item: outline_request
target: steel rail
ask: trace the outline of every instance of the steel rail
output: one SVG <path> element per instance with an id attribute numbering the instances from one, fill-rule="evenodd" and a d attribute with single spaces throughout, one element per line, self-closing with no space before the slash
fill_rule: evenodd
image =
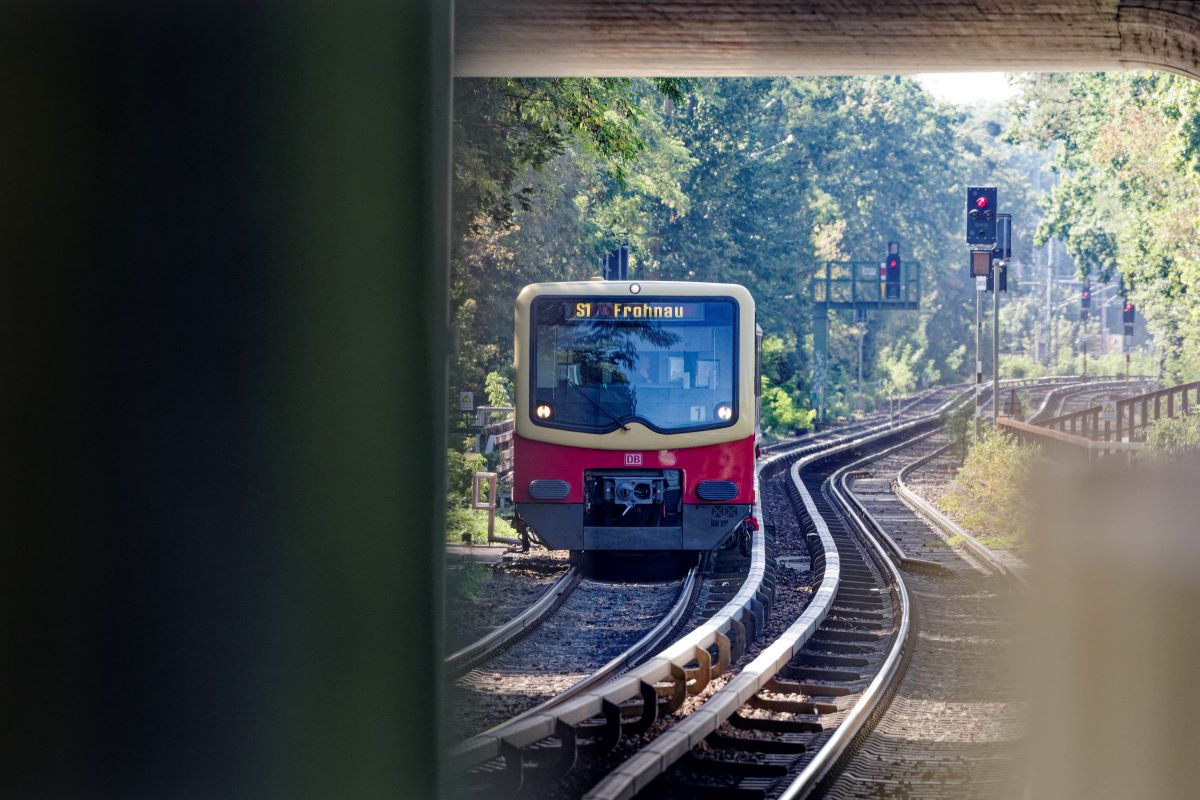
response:
<path id="1" fill-rule="evenodd" d="M 976 557 L 998 574 L 1009 575 L 1027 588 L 1028 584 L 1014 558 L 1004 558 L 978 540 L 935 506 L 908 486 L 904 479 L 913 472 L 943 454 L 952 445 L 948 444 L 903 466 L 897 473 L 894 483 L 895 493 L 911 510 L 933 527 L 952 537 L 958 537 Z"/>
<path id="2" fill-rule="evenodd" d="M 837 579 L 830 580 L 829 571 L 831 563 L 840 570 L 840 557 L 827 527 L 800 476 L 800 470 L 812 463 L 844 451 L 926 425 L 947 410 L 973 400 L 973 387 L 966 387 L 926 415 L 896 427 L 885 423 L 847 442 L 825 442 L 814 452 L 803 456 L 792 465 L 791 477 L 822 542 L 826 567 L 821 583 L 799 618 L 779 638 L 696 711 L 626 761 L 585 795 L 586 800 L 613 800 L 631 798 L 721 724 L 771 679 L 810 639 L 829 612 L 837 592 Z M 838 743 L 838 752 L 811 762 L 802 774 L 814 781 L 824 775 L 874 711 L 896 673 L 905 649 L 895 648 L 864 695 L 867 704 L 860 703 L 829 741 Z M 902 595 L 902 640 L 906 643 L 909 629 L 908 597 L 897 567 L 864 523 L 851 510 L 847 515 L 864 530 L 865 537 L 875 546 Z M 1001 386 L 1042 385 L 1062 378 L 1001 381 Z M 839 475 L 894 450 L 888 449 L 839 470 Z M 915 567 L 938 566 L 920 559 L 909 559 Z M 843 498 L 842 506 L 849 508 L 849 503 Z"/>
<path id="3" fill-rule="evenodd" d="M 589 689 L 551 709 L 504 724 L 450 748 L 450 766 L 462 772 L 503 756 L 506 762 L 531 745 L 611 712 L 618 705 L 656 692 L 655 683 L 672 682 L 693 694 L 707 685 L 714 646 L 722 656 L 730 647 L 730 633 L 736 630 L 744 634 L 748 622 L 761 631 L 764 613 L 765 539 L 760 535 L 753 539 L 750 571 L 735 597 L 706 622 L 650 660 L 612 680 Z M 761 474 L 793 461 L 805 464 L 881 438 L 897 435 L 926 424 L 971 399 L 973 390 L 968 386 L 928 413 L 898 426 L 886 419 L 865 432 L 804 444 L 766 459 L 756 471 L 756 485 Z M 690 749 L 686 738 L 665 739 L 689 720 L 677 724 L 595 786 L 588 797 L 629 797 Z M 701 718 L 717 720 L 718 714 L 712 698 L 696 713 L 701 715 L 692 725 L 703 725 Z M 686 668 L 695 662 L 706 677 L 695 687 L 688 685 Z M 807 505 L 815 524 L 824 525 L 809 497 Z M 756 502 L 752 513 L 762 530 L 761 502 Z M 774 653 L 783 651 L 778 641 L 767 648 Z M 633 768 L 635 758 L 644 763 L 645 771 Z M 1040 382 L 1036 380 L 1010 382 L 1028 386 Z M 724 719 L 738 707 L 734 705 L 727 709 Z M 822 610 L 814 607 L 810 619 Z M 721 701 L 728 705 L 731 694 Z M 801 484 L 801 496 L 808 494 Z"/>
<path id="4" fill-rule="evenodd" d="M 579 584 L 582 575 L 576 566 L 571 566 L 540 598 L 515 617 L 472 643 L 445 657 L 443 664 L 449 674 L 460 674 L 480 662 L 511 646 L 537 629 L 567 598 Z"/>
<path id="5" fill-rule="evenodd" d="M 1056 389 L 1046 395 L 1037 412 L 1029 418 L 1029 422 L 1036 424 L 1042 424 L 1055 415 L 1048 413 L 1051 401 L 1056 403 L 1056 410 L 1060 409 L 1062 400 L 1069 395 L 1086 391 L 1090 389 L 1102 390 L 1127 385 L 1122 376 L 1092 376 L 1096 379 L 1083 382 L 1077 377 L 1073 378 L 1073 382 Z M 1145 382 L 1152 379 L 1147 376 L 1131 376 L 1129 382 Z"/>
<path id="6" fill-rule="evenodd" d="M 750 622 L 750 616 L 761 613 L 766 567 L 765 538 L 761 534 L 753 538 L 750 570 L 736 595 L 720 610 L 704 623 L 648 661 L 600 686 L 594 686 L 549 710 L 524 716 L 520 720 L 503 724 L 452 747 L 449 756 L 451 767 L 466 770 L 556 735 L 561 725 L 574 726 L 605 713 L 605 708 L 644 696 L 643 685 L 678 680 L 687 664 L 699 661 L 709 665 L 711 647 L 727 652 L 730 645 L 730 634 L 736 629 L 744 632 L 747 622 L 757 629 L 761 622 Z M 762 507 L 756 502 L 753 513 L 762 531 Z"/>
<path id="7" fill-rule="evenodd" d="M 497 733 L 503 727 L 517 723 L 530 716 L 547 712 L 576 696 L 608 680 L 631 665 L 643 654 L 657 645 L 661 645 L 677 626 L 683 622 L 694 601 L 699 588 L 699 566 L 689 569 L 682 583 L 676 600 L 671 609 L 658 624 L 634 644 L 586 677 L 538 705 L 486 731 L 482 735 Z"/>
<path id="8" fill-rule="evenodd" d="M 649 746 L 637 752 L 584 795 L 585 800 L 615 800 L 632 797 L 702 740 L 766 685 L 781 668 L 800 651 L 824 621 L 833 605 L 840 580 L 840 556 L 827 523 L 820 514 L 800 475 L 800 471 L 815 462 L 880 439 L 891 437 L 928 424 L 973 390 L 965 389 L 928 414 L 899 426 L 882 425 L 875 432 L 825 447 L 800 457 L 790 467 L 790 476 L 816 529 L 824 555 L 825 565 L 820 584 L 802 613 L 781 635 L 700 707 L 654 740 Z"/>
<path id="9" fill-rule="evenodd" d="M 862 467 L 932 436 L 937 431 L 929 431 L 880 451 L 870 454 L 838 471 L 836 480 L 841 486 L 840 492 L 853 506 L 856 514 L 869 521 L 876 531 L 879 538 L 899 560 L 902 567 L 910 567 L 937 572 L 944 570 L 942 566 L 934 562 L 910 556 L 904 550 L 901 545 L 894 540 L 882 525 L 849 488 L 848 482 Z"/>
<path id="10" fill-rule="evenodd" d="M 891 541 L 878 521 L 868 514 L 860 514 L 866 510 L 845 484 L 847 476 L 867 462 L 878 460 L 899 449 L 926 438 L 927 434 L 921 434 L 892 447 L 840 468 L 826 479 L 823 488 L 842 510 L 844 515 L 858 530 L 862 540 L 872 548 L 875 561 L 886 573 L 886 577 L 894 587 L 899 618 L 896 635 L 882 665 L 862 695 L 836 729 L 799 774 L 780 795 L 779 800 L 795 800 L 807 796 L 835 765 L 888 697 L 894 680 L 900 675 L 905 652 L 909 649 L 912 626 L 911 602 L 899 567 L 889 554 L 888 549 L 874 533 L 881 534 Z"/>
<path id="11" fill-rule="evenodd" d="M 602 714 L 607 704 L 619 704 L 642 696 L 642 685 L 677 680 L 681 670 L 699 659 L 708 660 L 708 649 L 728 647 L 729 634 L 735 627 L 743 631 L 756 603 L 761 607 L 762 584 L 766 571 L 765 540 L 761 535 L 754 538 L 749 574 L 736 595 L 709 620 L 650 660 L 601 686 L 595 686 L 546 711 L 522 716 L 519 720 L 506 722 L 451 748 L 449 755 L 451 766 L 463 771 L 555 735 L 561 724 L 575 725 Z M 759 475 L 796 456 L 813 458 L 859 445 L 865 441 L 924 423 L 960 400 L 967 390 L 963 390 L 926 416 L 894 428 L 884 421 L 860 435 L 851 435 L 809 444 L 767 458 L 756 471 Z M 761 504 L 756 501 L 753 514 L 762 530 Z M 755 621 L 755 629 L 761 628 L 761 621 Z"/>

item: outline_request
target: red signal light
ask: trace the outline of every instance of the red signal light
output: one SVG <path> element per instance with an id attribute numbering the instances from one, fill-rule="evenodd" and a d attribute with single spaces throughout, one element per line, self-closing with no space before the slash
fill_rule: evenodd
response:
<path id="1" fill-rule="evenodd" d="M 986 207 L 988 203 L 987 197 L 982 195 L 976 198 L 976 206 L 981 209 Z"/>
<path id="2" fill-rule="evenodd" d="M 1087 299 L 1090 298 L 1090 292 L 1086 290 L 1084 290 L 1081 295 L 1083 299 Z"/>
<path id="3" fill-rule="evenodd" d="M 1133 306 L 1131 303 L 1127 303 L 1124 308 L 1125 311 L 1131 311 L 1133 310 Z"/>
<path id="4" fill-rule="evenodd" d="M 897 260 L 893 259 L 889 261 L 889 267 L 893 267 L 893 268 L 897 266 Z"/>

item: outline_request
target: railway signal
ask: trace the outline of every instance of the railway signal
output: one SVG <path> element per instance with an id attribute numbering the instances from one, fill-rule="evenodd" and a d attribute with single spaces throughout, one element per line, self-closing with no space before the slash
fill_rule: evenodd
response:
<path id="1" fill-rule="evenodd" d="M 999 292 L 1007 292 L 1007 263 L 1002 259 L 995 256 L 995 251 L 988 255 L 992 255 L 991 266 L 986 277 L 986 291 L 991 292 L 995 291 L 996 277 L 998 273 Z"/>
<path id="2" fill-rule="evenodd" d="M 1011 214 L 996 214 L 997 226 L 997 233 L 996 244 L 992 251 L 994 258 L 999 259 L 1007 260 L 1011 258 L 1011 238 L 1012 218 Z"/>
<path id="3" fill-rule="evenodd" d="M 888 251 L 885 264 L 881 269 L 885 284 L 885 299 L 900 299 L 900 293 L 901 274 L 899 249 L 899 242 L 892 241 L 888 243 Z"/>
<path id="4" fill-rule="evenodd" d="M 972 245 L 995 245 L 997 240 L 997 189 L 993 187 L 967 187 L 966 227 L 966 243 Z"/>
<path id="5" fill-rule="evenodd" d="M 1124 305 L 1122 317 L 1126 336 L 1131 336 L 1133 333 L 1133 327 L 1135 323 L 1135 315 L 1136 313 L 1134 304 L 1127 301 Z"/>
<path id="6" fill-rule="evenodd" d="M 1091 301 L 1090 288 L 1085 285 L 1081 292 L 1081 304 L 1080 308 L 1081 312 L 1081 320 L 1085 322 L 1088 318 L 1091 305 Z"/>

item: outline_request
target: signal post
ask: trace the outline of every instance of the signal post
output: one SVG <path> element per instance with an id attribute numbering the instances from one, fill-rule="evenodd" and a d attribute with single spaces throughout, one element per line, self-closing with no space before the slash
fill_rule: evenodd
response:
<path id="1" fill-rule="evenodd" d="M 987 279 L 992 273 L 993 252 L 997 243 L 997 188 L 968 186 L 966 201 L 966 242 L 970 248 L 970 270 L 976 284 L 976 328 L 975 438 L 977 442 L 981 439 L 982 384 L 982 355 L 981 346 L 983 293 L 987 287 Z M 993 311 L 998 328 L 998 305 Z M 993 396 L 998 388 L 998 382 L 993 388 Z"/>
<path id="2" fill-rule="evenodd" d="M 1007 290 L 1007 264 L 1011 257 L 1012 215 L 998 213 L 996 187 L 967 187 L 966 241 L 970 248 L 970 273 L 976 284 L 976 343 L 975 438 L 978 442 L 982 433 L 982 364 L 981 345 L 983 292 L 993 292 L 993 332 L 992 341 L 993 373 L 992 404 L 993 429 L 998 424 L 999 411 L 999 294 Z"/>

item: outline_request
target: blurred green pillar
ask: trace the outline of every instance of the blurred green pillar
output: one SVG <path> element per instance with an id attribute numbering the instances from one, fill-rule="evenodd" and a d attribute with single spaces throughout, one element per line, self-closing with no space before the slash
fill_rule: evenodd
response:
<path id="1" fill-rule="evenodd" d="M 451 8 L 438 0 L 393 0 L 373 3 L 21 5 L 6 10 L 0 33 L 0 79 L 8 102 L 0 139 L 5 179 L 0 201 L 4 458 L 13 475 L 2 488 L 3 684 L 12 703 L 0 772 L 15 796 L 341 796 L 434 797 L 439 793 L 440 609 L 444 455 Z"/>

